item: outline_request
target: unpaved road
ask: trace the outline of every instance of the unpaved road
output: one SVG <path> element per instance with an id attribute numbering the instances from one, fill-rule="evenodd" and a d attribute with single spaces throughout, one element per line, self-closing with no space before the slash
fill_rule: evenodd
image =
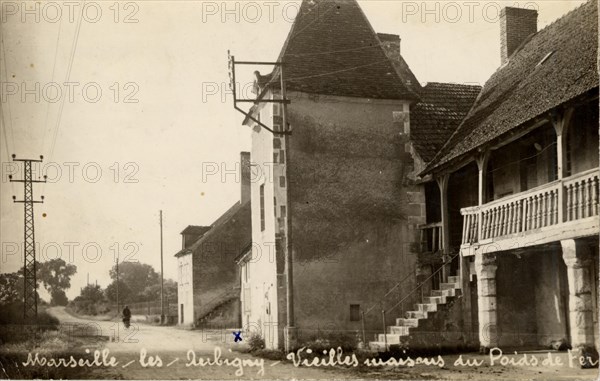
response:
<path id="1" fill-rule="evenodd" d="M 266 360 L 229 350 L 240 344 L 233 342 L 234 336 L 230 331 L 192 331 L 169 327 L 152 326 L 134 323 L 129 330 L 125 330 L 122 323 L 111 321 L 96 321 L 77 318 L 70 315 L 63 308 L 58 307 L 48 310 L 65 325 L 86 325 L 92 327 L 101 334 L 110 337 L 112 341 L 103 341 L 96 347 L 109 350 L 109 356 L 114 356 L 119 365 L 93 368 L 91 374 L 86 374 L 84 378 L 111 379 L 312 379 L 363 379 L 368 378 L 389 379 L 501 380 L 598 380 L 598 369 L 582 369 L 568 366 L 568 353 L 551 353 L 552 358 L 561 358 L 564 366 L 533 366 L 525 365 L 515 366 L 489 365 L 489 356 L 474 354 L 463 354 L 464 358 L 481 361 L 482 365 L 474 366 L 456 366 L 454 363 L 459 354 L 443 356 L 446 365 L 442 367 L 431 365 L 417 365 L 413 367 L 392 367 L 356 368 L 346 369 L 327 367 L 316 368 L 296 367 L 291 363 Z M 221 365 L 203 366 L 187 366 L 189 362 L 188 351 L 192 350 L 196 358 L 214 359 L 216 347 L 222 352 L 221 359 L 233 361 L 237 359 L 251 361 L 256 365 L 242 366 L 243 375 L 238 366 Z M 542 352 L 528 355 L 538 357 L 540 364 L 549 354 Z M 516 361 L 522 358 L 522 354 L 506 356 Z M 152 356 L 156 366 L 148 365 L 149 360 L 148 356 Z M 89 358 L 93 355 L 82 353 L 82 357 Z M 146 350 L 147 356 L 142 360 L 141 356 Z M 157 361 L 157 355 L 160 359 L 160 367 Z M 260 373 L 260 369 L 264 369 L 264 373 Z"/>

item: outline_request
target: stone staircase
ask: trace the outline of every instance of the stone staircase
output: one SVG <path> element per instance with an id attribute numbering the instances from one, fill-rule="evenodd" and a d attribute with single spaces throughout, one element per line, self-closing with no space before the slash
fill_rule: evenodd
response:
<path id="1" fill-rule="evenodd" d="M 415 310 L 406 312 L 404 318 L 397 318 L 394 326 L 387 326 L 388 330 L 384 337 L 384 333 L 376 335 L 376 341 L 369 342 L 369 349 L 381 352 L 386 350 L 386 341 L 389 350 L 390 345 L 410 345 L 422 341 L 428 342 L 435 334 L 435 330 L 440 328 L 433 327 L 430 321 L 434 319 L 445 306 L 452 304 L 461 293 L 460 280 L 458 276 L 448 276 L 448 283 L 440 283 L 440 290 L 433 290 L 430 296 L 424 297 L 423 303 L 419 303 L 415 305 Z"/>

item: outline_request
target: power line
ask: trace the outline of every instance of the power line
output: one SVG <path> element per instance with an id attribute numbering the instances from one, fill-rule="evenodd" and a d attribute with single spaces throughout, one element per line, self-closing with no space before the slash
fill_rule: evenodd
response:
<path id="1" fill-rule="evenodd" d="M 65 83 L 69 81 L 71 73 L 73 63 L 77 48 L 79 35 L 80 33 L 85 5 L 85 1 L 83 1 L 81 5 L 81 12 L 76 29 L 75 36 L 72 45 L 70 57 L 65 80 Z M 52 161 L 53 154 L 60 125 L 65 102 L 65 97 L 63 97 L 61 104 L 59 108 L 59 112 L 55 126 L 49 157 L 49 160 Z"/>
<path id="2" fill-rule="evenodd" d="M 365 67 L 367 67 L 382 63 L 388 62 L 390 60 L 386 58 L 385 60 L 378 61 L 363 65 L 356 66 L 349 68 L 334 71 L 312 75 L 300 77 L 296 77 L 290 78 L 285 79 L 286 82 L 297 80 L 313 78 L 325 76 L 339 73 L 353 70 Z"/>
<path id="3" fill-rule="evenodd" d="M 52 74 L 51 82 L 54 82 L 55 74 L 59 43 L 61 34 L 62 26 L 62 17 L 61 20 L 59 24 L 58 34 L 57 35 L 55 47 L 55 53 Z M 42 149 L 44 149 L 47 132 L 47 126 L 49 114 L 50 104 L 50 102 L 48 102 L 46 110 L 46 114 L 44 124 L 44 130 L 42 144 Z"/>
<path id="4" fill-rule="evenodd" d="M 9 97 L 7 95 L 6 100 L 6 102 L 8 107 L 9 123 L 10 123 L 9 127 L 11 131 L 10 135 L 11 137 L 11 141 L 13 149 L 15 148 L 14 133 L 14 128 L 12 120 L 12 115 L 10 101 Z M 8 81 L 9 77 L 8 78 L 7 65 L 7 57 L 5 49 L 4 37 L 0 41 L 2 45 L 2 51 L 4 59 L 4 68 L 5 80 Z"/>

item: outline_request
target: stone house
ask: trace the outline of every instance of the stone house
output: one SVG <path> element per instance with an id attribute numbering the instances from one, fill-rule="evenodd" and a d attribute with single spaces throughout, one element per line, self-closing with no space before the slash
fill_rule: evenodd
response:
<path id="1" fill-rule="evenodd" d="M 250 156 L 249 152 L 242 152 L 240 161 L 241 181 L 241 198 L 210 226 L 189 226 L 182 231 L 182 249 L 175 254 L 178 264 L 178 324 L 196 327 L 219 328 L 240 327 L 239 269 L 235 264 L 235 258 L 251 244 L 250 168 L 249 164 Z"/>
<path id="2" fill-rule="evenodd" d="M 293 314 L 294 339 L 304 342 L 333 335 L 351 340 L 358 336 L 361 341 L 383 331 L 380 305 L 395 306 L 394 314 L 400 316 L 416 302 L 419 295 L 412 291 L 418 283 L 417 262 L 422 249 L 422 232 L 417 228 L 426 222 L 425 187 L 416 182 L 413 148 L 407 139 L 411 132 L 411 114 L 414 107 L 432 108 L 457 118 L 465 117 L 480 88 L 472 86 L 432 84 L 422 87 L 400 54 L 399 36 L 375 33 L 356 1 L 305 0 L 277 60 L 284 62 L 285 97 L 292 102 L 286 107 L 287 121 L 293 132 L 289 140 L 268 131 L 252 119 L 260 121 L 276 132 L 284 129 L 281 104 L 261 102 L 254 105 L 244 123 L 253 130 L 251 156 L 254 180 L 251 185 L 252 211 L 252 246 L 238 260 L 241 270 L 242 325 L 263 335 L 267 348 L 284 348 L 285 328 Z M 262 100 L 281 99 L 280 72 L 278 68 L 267 76 L 257 75 L 257 99 Z M 288 196 L 291 208 L 293 282 L 286 279 L 285 244 L 288 235 Z M 293 299 L 288 305 L 286 297 L 293 288 Z M 286 149 L 291 161 L 286 162 Z"/>
<path id="3" fill-rule="evenodd" d="M 537 11 L 507 7 L 501 14 L 501 66 L 486 83 L 469 112 L 457 125 L 450 125 L 434 140 L 427 138 L 427 128 L 414 130 L 411 141 L 425 191 L 427 222 L 422 227 L 427 248 L 440 263 L 441 290 L 434 290 L 424 298 L 423 311 L 396 322 L 409 330 L 389 327 L 388 342 L 426 344 L 428 336 L 427 327 L 438 334 L 438 346 L 475 343 L 484 351 L 497 347 L 544 348 L 563 342 L 584 353 L 595 353 L 598 344 L 598 154 L 598 14 L 596 1 L 589 1 L 541 30 L 537 31 Z M 378 339 L 372 346 L 381 347 L 387 344 Z M 447 297 L 461 296 L 450 304 Z"/>

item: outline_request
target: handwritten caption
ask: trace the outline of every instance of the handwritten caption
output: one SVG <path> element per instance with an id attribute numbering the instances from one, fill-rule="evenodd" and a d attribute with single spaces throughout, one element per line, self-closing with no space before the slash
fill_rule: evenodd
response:
<path id="1" fill-rule="evenodd" d="M 84 357 L 77 358 L 73 356 L 56 358 L 41 355 L 37 352 L 29 352 L 26 362 L 22 363 L 24 367 L 32 366 L 73 368 L 82 367 L 93 367 L 126 368 L 135 363 L 144 368 L 158 368 L 169 367 L 177 363 L 186 367 L 229 367 L 235 369 L 235 375 L 239 377 L 243 376 L 245 369 L 255 369 L 257 376 L 265 376 L 265 359 L 250 356 L 238 357 L 224 357 L 222 349 L 218 345 L 210 355 L 201 355 L 192 350 L 188 350 L 183 360 L 178 357 L 164 359 L 158 354 L 150 355 L 146 349 L 140 349 L 138 360 L 133 360 L 123 363 L 110 353 L 109 349 L 91 351 L 86 348 Z M 472 358 L 461 355 L 452 362 L 455 367 L 506 366 L 551 367 L 561 367 L 566 366 L 573 368 L 586 364 L 597 365 L 598 361 L 586 356 L 580 356 L 578 352 L 569 350 L 567 354 L 567 362 L 557 353 L 548 352 L 539 356 L 532 354 L 514 352 L 510 354 L 504 354 L 500 348 L 492 348 L 487 359 L 481 358 Z M 301 348 L 294 352 L 288 353 L 286 357 L 294 367 L 334 367 L 338 366 L 353 367 L 358 367 L 361 363 L 355 354 L 345 354 L 340 347 L 324 350 L 318 354 L 314 352 L 309 348 Z M 413 367 L 418 365 L 435 366 L 442 368 L 446 366 L 448 360 L 439 355 L 434 357 L 408 357 L 383 359 L 374 357 L 362 360 L 362 365 L 368 367 L 400 366 Z M 270 364 L 270 366 L 280 365 L 280 360 Z M 228 352 L 233 353 L 230 348 Z"/>

